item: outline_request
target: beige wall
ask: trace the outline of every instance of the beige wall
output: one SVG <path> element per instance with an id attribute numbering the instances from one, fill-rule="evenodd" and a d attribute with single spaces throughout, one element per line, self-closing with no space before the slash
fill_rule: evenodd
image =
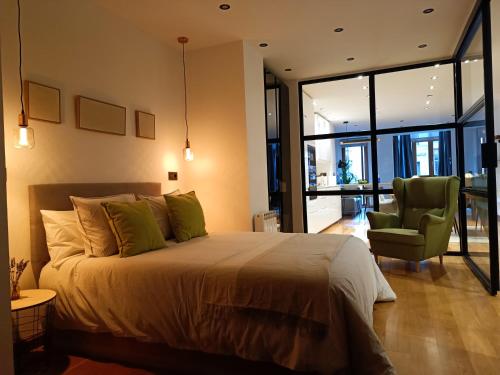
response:
<path id="1" fill-rule="evenodd" d="M 265 112 L 264 77 L 264 71 L 263 58 L 254 46 L 248 42 L 244 42 L 243 46 L 244 58 L 245 109 L 246 118 L 247 140 L 248 168 L 249 199 L 250 211 L 252 215 L 263 211 L 267 211 L 269 207 L 268 194 L 267 165 L 266 135 Z"/>
<path id="2" fill-rule="evenodd" d="M 263 102 L 264 104 L 263 87 L 248 81 L 255 78 L 256 71 L 262 67 L 262 58 L 245 48 L 243 42 L 240 41 L 189 52 L 187 56 L 190 134 L 191 145 L 195 153 L 195 161 L 186 172 L 188 180 L 197 193 L 205 209 L 208 230 L 228 231 L 252 230 L 252 211 L 261 208 L 263 196 L 262 184 L 262 175 L 266 169 L 265 159 L 258 155 L 261 165 L 252 161 L 249 156 L 256 152 L 262 152 L 265 133 L 262 129 L 264 118 Z M 259 134 L 262 140 L 252 139 Z M 248 142 L 248 136 L 253 138 Z"/>
<path id="3" fill-rule="evenodd" d="M 183 113 L 182 74 L 179 51 L 168 48 L 87 1 L 69 0 L 23 0 L 23 41 L 25 78 L 62 89 L 62 125 L 29 121 L 35 132 L 36 146 L 31 150 L 14 150 L 12 132 L 16 127 L 18 114 L 20 110 L 17 66 L 16 1 L 4 1 L 0 15 L 3 54 L 2 58 L 6 144 L 9 232 L 11 256 L 30 259 L 27 185 L 32 184 L 66 182 L 161 181 L 165 191 L 186 185 L 185 163 L 182 159 L 183 135 Z M 123 137 L 75 129 L 74 96 L 79 94 L 111 102 L 127 107 L 127 136 Z M 156 114 L 156 141 L 135 138 L 134 109 L 139 109 Z M 168 170 L 179 171 L 179 183 L 166 181 Z M 23 277 L 24 286 L 33 284 L 30 270 Z"/>
<path id="4" fill-rule="evenodd" d="M 286 83 L 289 89 L 290 121 L 290 143 L 291 171 L 292 195 L 293 224 L 294 232 L 304 232 L 303 217 L 302 190 L 302 176 L 300 134 L 299 98 L 298 93 L 298 81 L 294 80 L 292 81 L 287 81 Z"/>
<path id="5" fill-rule="evenodd" d="M 5 153 L 3 151 L 4 142 L 3 125 L 2 85 L 0 81 L 0 151 L 0 180 L 0 264 L 5 266 L 0 267 L 0 370 L 2 374 L 9 375 L 14 373 L 13 362 L 13 353 L 11 328 L 10 293 L 10 288 L 9 273 L 7 265 L 9 260 L 8 235 L 6 195 Z M 2 71 L 0 64 L 0 78 Z M 0 39 L 0 52 L 2 47 Z"/>

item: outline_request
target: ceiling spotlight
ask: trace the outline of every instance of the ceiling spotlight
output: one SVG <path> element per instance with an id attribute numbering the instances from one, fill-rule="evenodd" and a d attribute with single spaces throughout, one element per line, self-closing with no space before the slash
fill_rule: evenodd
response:
<path id="1" fill-rule="evenodd" d="M 356 59 L 353 57 L 349 57 L 345 60 L 349 61 L 353 61 Z"/>
<path id="2" fill-rule="evenodd" d="M 426 106 L 425 109 L 425 110 L 429 110 L 430 108 Z"/>
<path id="3" fill-rule="evenodd" d="M 362 75 L 358 75 L 357 78 L 358 79 L 360 80 L 364 78 L 364 76 Z"/>
<path id="4" fill-rule="evenodd" d="M 440 64 L 438 63 L 434 65 L 434 68 L 439 68 L 440 66 Z"/>
<path id="5" fill-rule="evenodd" d="M 338 33 L 339 33 L 343 31 L 344 31 L 344 29 L 340 27 L 333 30 Z"/>
<path id="6" fill-rule="evenodd" d="M 429 101 L 431 100 L 427 100 L 426 103 L 426 105 L 430 105 L 431 102 Z"/>
<path id="7" fill-rule="evenodd" d="M 367 87 L 366 85 L 362 87 L 364 89 L 362 90 L 367 90 L 368 89 L 368 85 Z"/>
<path id="8" fill-rule="evenodd" d="M 436 80 L 439 78 L 436 76 L 432 76 L 431 78 L 432 80 Z"/>
<path id="9" fill-rule="evenodd" d="M 435 11 L 434 10 L 433 8 L 426 8 L 428 9 L 424 9 L 423 12 L 425 14 L 429 14 Z"/>
<path id="10" fill-rule="evenodd" d="M 219 9 L 224 10 L 222 11 L 226 11 L 230 9 L 232 7 L 228 4 L 224 3 L 219 5 Z"/>
<path id="11" fill-rule="evenodd" d="M 434 90 L 435 87 L 432 85 L 430 86 L 430 90 Z"/>
<path id="12" fill-rule="evenodd" d="M 423 49 L 421 48 L 425 48 L 429 45 L 425 44 L 422 44 L 418 45 L 418 48 Z"/>
<path id="13" fill-rule="evenodd" d="M 463 62 L 466 64 L 470 63 L 470 60 L 468 59 Z"/>
<path id="14" fill-rule="evenodd" d="M 478 59 L 474 59 L 473 62 L 473 63 L 478 62 Z"/>
<path id="15" fill-rule="evenodd" d="M 285 68 L 284 71 L 288 72 L 292 71 L 292 68 Z"/>
<path id="16" fill-rule="evenodd" d="M 260 47 L 264 48 L 269 46 L 268 45 L 267 43 L 260 43 L 259 46 Z"/>

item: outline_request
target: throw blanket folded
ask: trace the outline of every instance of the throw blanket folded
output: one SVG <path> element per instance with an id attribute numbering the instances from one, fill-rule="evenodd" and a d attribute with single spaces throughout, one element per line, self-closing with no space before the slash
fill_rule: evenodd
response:
<path id="1" fill-rule="evenodd" d="M 329 268 L 334 258 L 344 244 L 352 236 L 347 235 L 309 234 L 293 234 L 285 237 L 281 242 L 258 247 L 248 252 L 242 252 L 217 262 L 206 271 L 202 286 L 202 299 L 205 304 L 246 309 L 253 309 L 274 312 L 319 323 L 326 326 L 330 325 L 331 317 L 329 296 L 330 282 Z"/>

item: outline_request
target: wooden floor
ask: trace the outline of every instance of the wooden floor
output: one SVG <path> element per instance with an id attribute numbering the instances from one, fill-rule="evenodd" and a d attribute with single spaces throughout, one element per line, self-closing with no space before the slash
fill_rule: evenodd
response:
<path id="1" fill-rule="evenodd" d="M 393 303 L 376 304 L 374 308 L 374 327 L 396 368 L 399 374 L 500 374 L 500 299 L 489 295 L 464 263 L 461 257 L 447 256 L 442 267 L 437 258 L 421 263 L 421 273 L 415 273 L 412 265 L 403 261 L 381 258 L 381 269 L 399 298 Z"/>

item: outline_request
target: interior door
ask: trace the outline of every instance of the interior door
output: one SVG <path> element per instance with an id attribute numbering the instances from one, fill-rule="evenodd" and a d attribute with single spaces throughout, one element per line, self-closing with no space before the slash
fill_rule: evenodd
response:
<path id="1" fill-rule="evenodd" d="M 460 192 L 462 248 L 465 260 L 479 279 L 492 294 L 496 294 L 499 287 L 497 196 L 496 178 L 497 156 L 495 138 L 492 75 L 491 32 L 489 2 L 484 2 L 470 29 L 460 50 L 457 64 L 458 88 L 461 110 L 458 127 L 461 135 L 462 168 L 461 166 L 462 187 Z"/>

